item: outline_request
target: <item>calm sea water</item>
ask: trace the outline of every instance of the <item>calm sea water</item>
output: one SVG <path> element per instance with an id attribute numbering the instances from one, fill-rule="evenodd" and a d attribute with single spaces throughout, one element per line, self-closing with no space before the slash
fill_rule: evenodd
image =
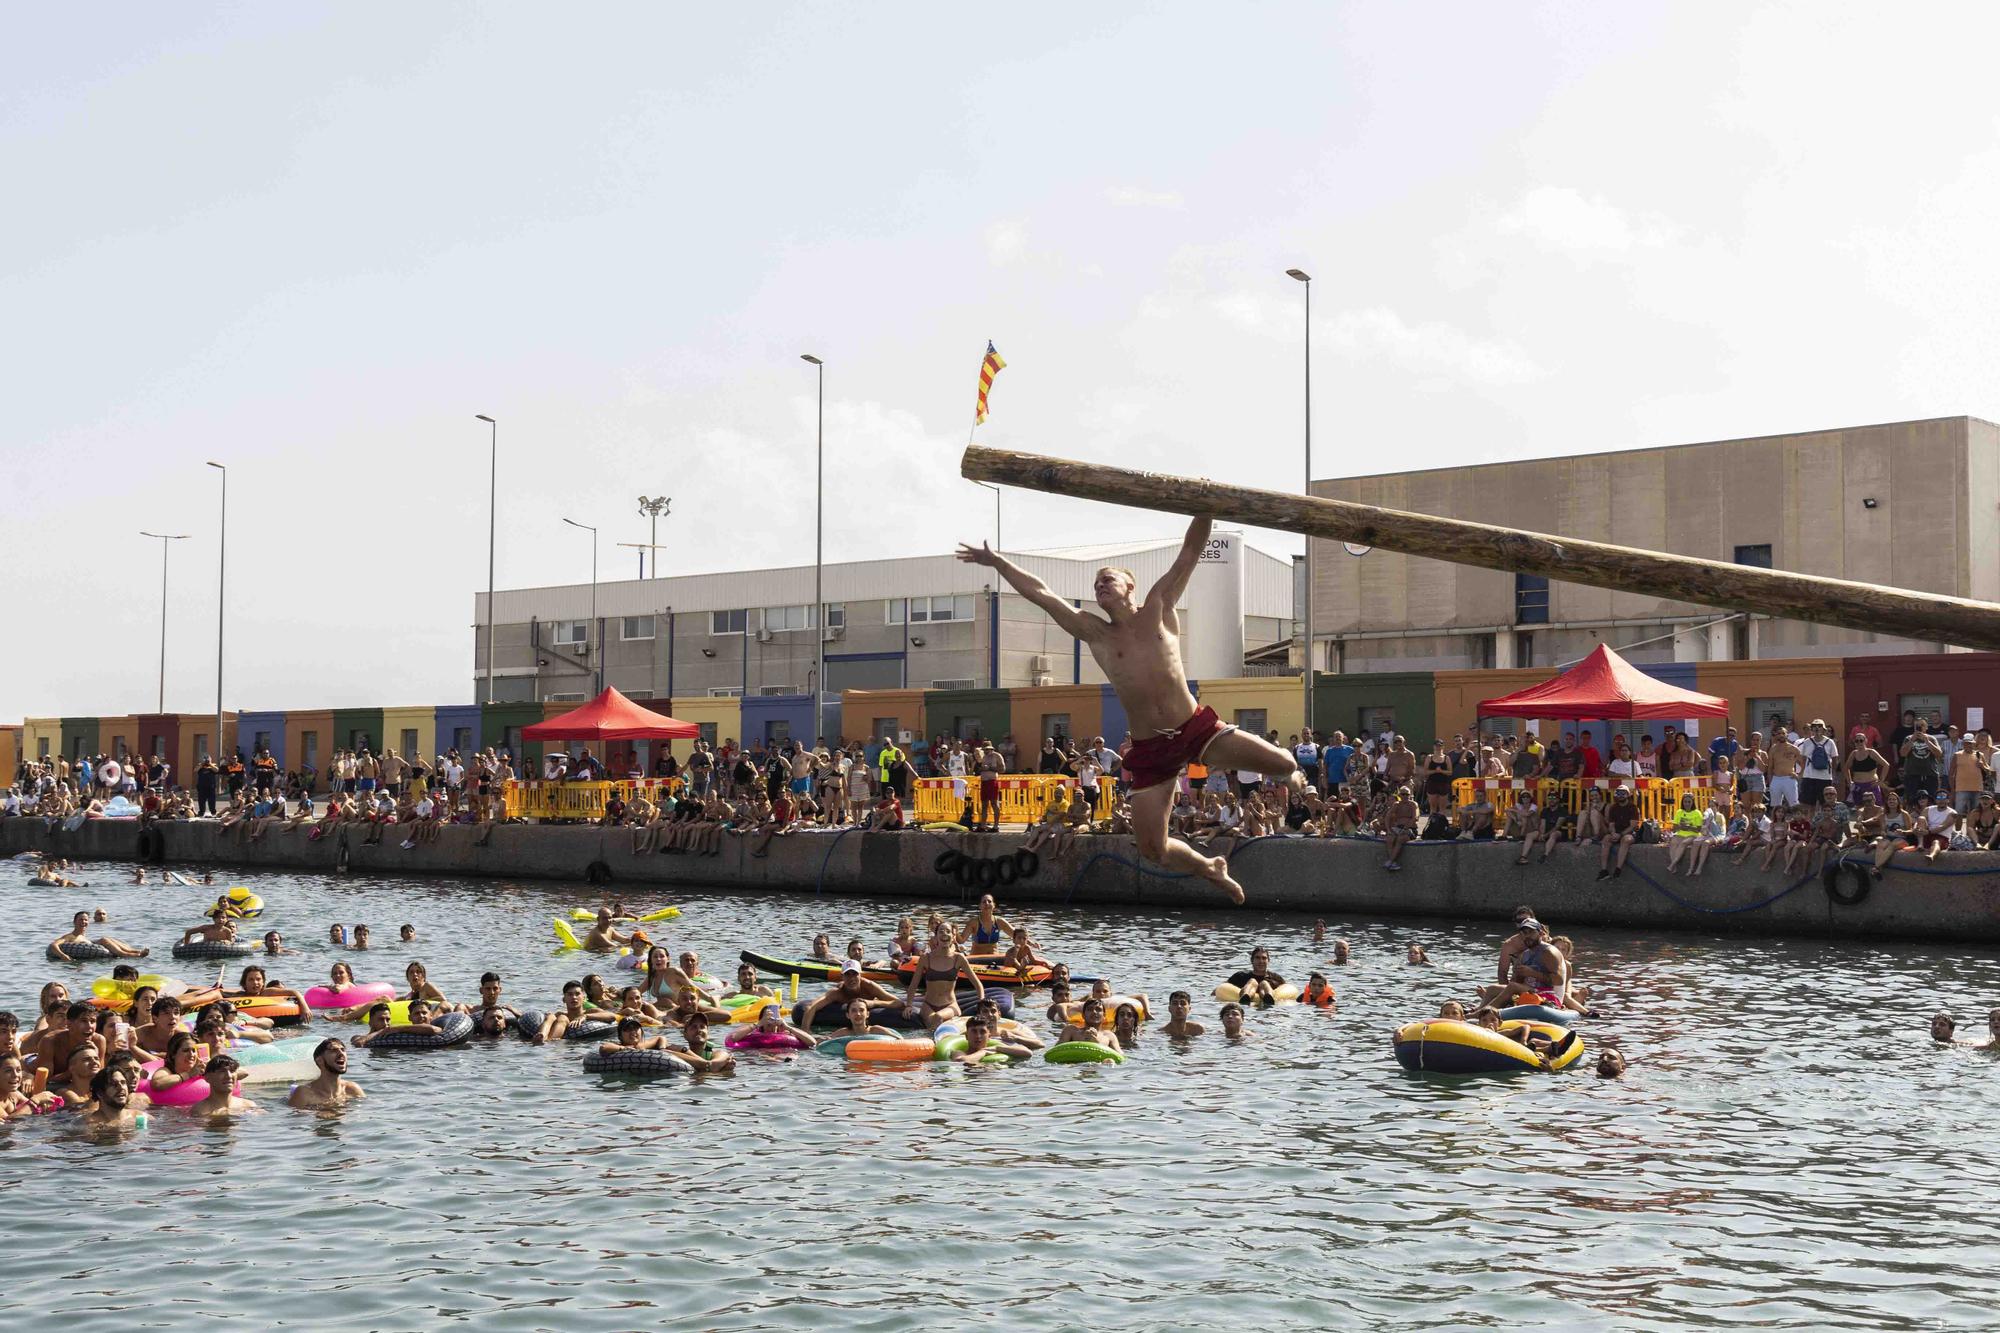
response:
<path id="1" fill-rule="evenodd" d="M 1328 922 L 1355 945 L 1335 1016 L 1289 1008 L 1255 1016 L 1250 1043 L 1148 1041 L 1123 1067 L 854 1070 L 822 1055 L 750 1059 L 732 1076 L 630 1085 L 583 1073 L 579 1045 L 474 1044 L 445 1052 L 352 1055 L 367 1101 L 323 1118 L 282 1108 L 215 1129 L 160 1111 L 147 1130 L 106 1145 L 53 1116 L 0 1127 L 0 1249 L 9 1317 L 83 1330 L 218 1325 L 329 1329 L 929 1328 L 947 1320 L 1060 1328 L 1493 1327 L 1990 1328 L 2000 1323 L 1997 1143 L 1990 1128 L 2000 1057 L 1932 1048 L 1925 1023 L 1941 1002 L 1973 1021 L 2000 998 L 2000 962 L 1989 949 L 1661 937 L 1578 930 L 1582 978 L 1598 987 L 1607 1016 L 1586 1027 L 1591 1047 L 1614 1037 L 1634 1063 L 1619 1083 L 1586 1072 L 1482 1081 L 1406 1075 L 1391 1058 L 1389 1030 L 1486 979 L 1499 943 L 1496 928 L 1357 920 Z M 260 875 L 248 880 L 301 955 L 273 969 L 289 983 L 319 982 L 336 956 L 367 980 L 397 981 L 413 956 L 451 998 L 474 998 L 479 971 L 500 970 L 510 1003 L 548 1005 L 585 963 L 547 948 L 552 911 L 593 902 L 588 890 L 477 881 Z M 1298 980 L 1329 951 L 1310 945 L 1310 920 L 1249 914 L 1039 909 L 1023 914 L 1052 953 L 1163 1000 L 1176 985 L 1203 994 L 1263 942 Z M 0 948 L 0 999 L 24 1015 L 51 974 L 80 989 L 109 966 L 62 967 L 40 956 L 76 906 L 107 906 L 113 934 L 163 949 L 215 890 L 110 886 L 70 892 L 30 889 L 7 867 L 12 923 Z M 905 904 L 721 893 L 690 896 L 665 936 L 722 975 L 742 946 L 802 953 L 814 932 L 863 936 L 879 954 Z M 370 923 L 377 948 L 335 955 L 322 941 L 330 921 Z M 1435 967 L 1406 966 L 1407 943 L 1426 944 Z M 403 921 L 419 927 L 418 945 L 393 942 Z M 192 978 L 201 965 L 146 964 Z"/>

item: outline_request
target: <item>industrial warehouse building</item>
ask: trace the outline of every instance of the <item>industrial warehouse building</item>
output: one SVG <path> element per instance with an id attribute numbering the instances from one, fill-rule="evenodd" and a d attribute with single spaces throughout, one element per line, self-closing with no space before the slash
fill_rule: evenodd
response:
<path id="1" fill-rule="evenodd" d="M 816 647 L 824 640 L 824 734 L 839 735 L 838 696 L 852 690 L 987 690 L 1040 685 L 1096 685 L 1104 678 L 1078 643 L 987 569 L 941 555 L 824 565 L 825 614 L 815 613 L 813 566 L 598 583 L 594 595 L 590 584 L 502 590 L 495 595 L 495 702 L 579 702 L 595 694 L 597 676 L 635 700 L 812 695 Z M 1270 652 L 1282 666 L 1293 639 L 1294 562 L 1250 547 L 1239 532 L 1217 530 L 1179 607 L 1184 661 L 1191 678 L 1241 678 L 1247 653 Z M 1095 572 L 1106 564 L 1133 569 L 1142 593 L 1171 565 L 1181 542 L 1169 540 L 1010 553 L 1010 558 L 1079 606 L 1089 601 Z M 487 597 L 474 598 L 474 699 L 485 700 Z"/>
<path id="2" fill-rule="evenodd" d="M 2000 425 L 1959 417 L 1445 469 L 1402 472 L 1315 482 L 1315 495 L 1569 537 L 1989 601 L 2000 599 Z M 1735 616 L 1713 608 L 1374 550 L 1356 558 L 1334 542 L 1314 540 L 1311 557 L 1315 666 L 1339 674 L 1556 666 L 1580 659 L 1603 641 L 1636 663 L 1709 662 L 1943 653 L 1943 645 L 1773 618 Z"/>

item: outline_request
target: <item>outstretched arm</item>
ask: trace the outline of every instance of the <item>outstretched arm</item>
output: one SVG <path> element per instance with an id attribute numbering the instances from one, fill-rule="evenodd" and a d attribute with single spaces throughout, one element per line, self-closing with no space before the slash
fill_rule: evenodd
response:
<path id="1" fill-rule="evenodd" d="M 1076 638 L 1088 640 L 1105 624 L 1104 620 L 1084 613 L 1053 593 L 1042 580 L 1015 565 L 983 543 L 978 549 L 961 543 L 956 557 L 964 562 L 988 566 L 994 569 L 1027 600 L 1044 610 L 1059 627 Z"/>
<path id="2" fill-rule="evenodd" d="M 1212 521 L 1204 517 L 1194 519 L 1191 523 L 1181 549 L 1172 565 L 1147 594 L 1143 605 L 1149 608 L 1159 608 L 1167 617 L 1172 615 L 1207 544 L 1211 533 Z"/>

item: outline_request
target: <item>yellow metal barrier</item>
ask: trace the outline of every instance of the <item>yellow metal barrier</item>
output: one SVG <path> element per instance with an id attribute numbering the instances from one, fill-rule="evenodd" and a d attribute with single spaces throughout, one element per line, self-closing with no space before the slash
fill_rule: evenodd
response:
<path id="1" fill-rule="evenodd" d="M 977 802 L 978 778 L 917 778 L 913 796 L 914 809 L 909 816 L 918 822 L 958 822 L 968 801 L 972 802 L 975 814 L 980 813 Z M 1072 792 L 1077 786 L 1075 779 L 1049 775 L 1008 774 L 1000 777 L 1000 823 L 1026 825 L 1039 821 L 1045 809 L 1050 788 L 1059 785 Z M 1099 784 L 1099 797 L 1093 818 L 1109 819 L 1118 801 L 1115 783 L 1108 781 Z"/>
<path id="2" fill-rule="evenodd" d="M 517 780 L 508 782 L 504 797 L 507 817 L 533 820 L 595 822 L 603 819 L 609 798 L 615 793 L 629 804 L 635 795 L 643 794 L 653 801 L 681 787 L 680 779 L 646 779 L 599 782 Z"/>
<path id="3" fill-rule="evenodd" d="M 1545 808 L 1552 802 L 1572 815 L 1583 811 L 1589 790 L 1603 790 L 1608 803 L 1615 785 L 1631 788 L 1642 817 L 1666 825 L 1679 805 L 1682 794 L 1692 793 L 1703 808 L 1715 786 L 1713 777 L 1697 776 L 1683 779 L 1654 778 L 1574 780 L 1458 779 L 1453 782 L 1454 806 L 1463 807 L 1483 797 L 1494 806 L 1496 823 L 1504 819 L 1527 787 L 1534 786 L 1537 802 Z"/>

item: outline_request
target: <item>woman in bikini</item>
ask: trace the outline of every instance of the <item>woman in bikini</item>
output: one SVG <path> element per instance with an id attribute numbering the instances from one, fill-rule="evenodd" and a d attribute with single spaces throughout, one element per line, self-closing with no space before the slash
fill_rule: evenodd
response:
<path id="1" fill-rule="evenodd" d="M 967 927 L 971 952 L 978 954 L 1001 953 L 1008 947 L 1014 928 L 1008 921 L 997 916 L 995 900 L 992 894 L 983 894 L 979 902 L 976 916 L 969 920 Z"/>
<path id="2" fill-rule="evenodd" d="M 965 954 L 956 947 L 949 926 L 940 921 L 933 924 L 928 948 L 917 957 L 905 997 L 906 1012 L 914 1017 L 921 1017 L 928 1028 L 935 1029 L 939 1023 L 962 1015 L 956 993 L 960 976 L 970 981 L 979 999 L 984 997 L 984 988 Z"/>

